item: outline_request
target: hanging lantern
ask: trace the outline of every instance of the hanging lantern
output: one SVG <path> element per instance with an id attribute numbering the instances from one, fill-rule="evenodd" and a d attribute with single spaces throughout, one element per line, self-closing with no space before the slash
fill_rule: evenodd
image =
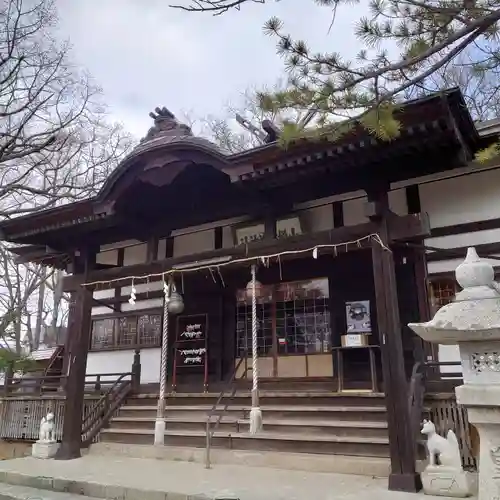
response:
<path id="1" fill-rule="evenodd" d="M 174 283 L 172 281 L 170 296 L 168 302 L 167 308 L 169 313 L 173 315 L 181 314 L 184 310 L 184 302 L 181 294 L 177 292 L 176 288 Z"/>
<path id="2" fill-rule="evenodd" d="M 261 298 L 263 293 L 263 286 L 257 279 L 255 282 L 255 294 L 257 299 Z M 250 280 L 247 285 L 246 288 L 246 294 L 247 298 L 251 299 L 252 297 L 252 281 Z"/>

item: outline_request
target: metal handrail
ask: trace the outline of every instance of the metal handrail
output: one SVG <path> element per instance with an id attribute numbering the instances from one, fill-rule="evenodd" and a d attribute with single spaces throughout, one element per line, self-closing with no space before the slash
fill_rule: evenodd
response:
<path id="1" fill-rule="evenodd" d="M 210 455 L 211 447 L 211 442 L 212 438 L 227 410 L 231 400 L 235 395 L 237 389 L 234 383 L 239 368 L 243 362 L 247 358 L 247 354 L 245 351 L 245 356 L 240 358 L 240 359 L 234 368 L 226 382 L 217 399 L 208 414 L 206 422 L 206 444 L 205 467 L 210 470 L 211 466 Z M 230 386 L 232 386 L 232 390 L 221 413 L 216 413 L 220 403 Z M 214 426 L 211 427 L 213 416 L 218 416 Z M 246 375 L 247 370 L 245 370 L 244 375 Z"/>

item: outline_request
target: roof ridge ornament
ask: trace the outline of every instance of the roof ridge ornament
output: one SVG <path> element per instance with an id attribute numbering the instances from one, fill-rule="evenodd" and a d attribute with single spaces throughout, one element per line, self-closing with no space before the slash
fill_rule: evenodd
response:
<path id="1" fill-rule="evenodd" d="M 178 122 L 178 121 L 173 113 L 165 107 L 156 107 L 154 111 L 149 113 L 149 115 L 154 121 L 154 125 L 149 130 L 145 137 L 140 140 L 141 143 L 155 139 L 161 136 L 180 137 L 193 136 L 191 129 L 188 125 Z"/>

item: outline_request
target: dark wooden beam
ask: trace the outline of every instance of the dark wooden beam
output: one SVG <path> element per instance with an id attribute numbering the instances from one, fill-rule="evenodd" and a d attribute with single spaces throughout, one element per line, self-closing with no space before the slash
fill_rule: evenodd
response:
<path id="1" fill-rule="evenodd" d="M 334 229 L 335 228 L 342 227 L 344 226 L 344 216 L 343 203 L 342 201 L 332 202 L 333 224 Z"/>
<path id="2" fill-rule="evenodd" d="M 306 250 L 316 245 L 333 244 L 341 244 L 361 238 L 377 232 L 378 226 L 370 222 L 362 224 L 313 233 L 308 233 L 287 238 L 271 240 L 262 240 L 246 245 L 203 252 L 198 254 L 167 258 L 160 261 L 104 270 L 90 273 L 86 282 L 125 279 L 131 275 L 138 276 L 150 274 L 160 274 L 170 270 L 176 265 L 199 262 L 220 257 L 245 258 L 264 256 L 287 250 L 292 251 Z M 392 240 L 404 240 L 429 236 L 428 219 L 421 214 L 406 216 L 395 216 L 389 223 L 388 230 Z M 75 290 L 83 281 L 81 276 L 73 275 L 64 278 L 64 291 Z M 124 280 L 122 286 L 127 285 Z"/>
<path id="3" fill-rule="evenodd" d="M 67 336 L 72 338 L 70 345 L 70 359 L 66 390 L 67 398 L 66 402 L 61 446 L 55 458 L 62 460 L 76 459 L 80 457 L 84 391 L 87 359 L 90 341 L 91 319 L 91 313 L 93 298 L 93 290 L 89 287 L 80 287 L 76 293 L 71 295 L 73 300 L 70 306 L 70 313 Z M 75 273 L 85 280 L 95 266 L 96 258 L 96 253 L 95 249 L 86 248 L 79 251 L 79 255 L 75 259 Z"/>
<path id="4" fill-rule="evenodd" d="M 92 300 L 93 304 L 96 304 L 100 306 L 109 308 L 115 312 L 120 312 L 120 306 L 117 307 L 115 304 L 115 298 L 111 299 L 111 301 L 101 300 L 93 298 Z"/>
<path id="5" fill-rule="evenodd" d="M 416 463 L 414 437 L 410 423 L 408 400 L 408 385 L 405 368 L 401 325 L 399 315 L 399 305 L 393 252 L 382 248 L 377 242 L 372 241 L 372 256 L 376 303 L 378 329 L 381 345 L 383 377 L 387 408 L 391 471 L 389 478 L 389 490 L 415 492 L 420 490 L 422 486 L 420 477 L 415 468 Z M 369 194 L 369 202 L 373 202 L 374 212 L 370 219 L 377 225 L 377 232 L 383 244 L 390 249 L 392 239 L 389 228 L 391 218 L 387 192 L 381 191 Z"/>
<path id="6" fill-rule="evenodd" d="M 114 292 L 114 302 L 115 310 L 119 311 L 120 312 L 122 308 L 121 303 L 121 287 L 115 287 Z M 117 266 L 119 267 L 123 267 L 124 263 L 125 248 L 119 248 L 117 252 Z"/>
<path id="7" fill-rule="evenodd" d="M 483 220 L 463 223 L 440 227 L 432 228 L 431 235 L 433 237 L 440 237 L 459 234 L 489 230 L 500 229 L 500 218 L 494 218 Z"/>
<path id="8" fill-rule="evenodd" d="M 217 227 L 215 228 L 214 229 L 214 249 L 217 250 L 223 248 L 223 228 L 221 227 Z"/>
<path id="9" fill-rule="evenodd" d="M 408 213 L 410 214 L 421 213 L 421 203 L 420 198 L 419 187 L 418 183 L 405 188 L 406 200 Z"/>
<path id="10" fill-rule="evenodd" d="M 463 247 L 459 247 L 443 249 L 426 254 L 426 258 L 427 262 L 433 262 L 454 259 L 460 258 L 464 259 L 467 253 L 468 245 Z M 489 243 L 474 245 L 479 256 L 487 259 L 489 254 L 491 258 L 500 259 L 492 254 L 500 254 L 500 242 L 495 242 L 493 243 Z M 428 247 L 428 249 L 436 247 Z"/>
<path id="11" fill-rule="evenodd" d="M 147 241 L 147 255 L 146 259 L 148 263 L 158 260 L 158 237 L 156 236 L 151 236 Z"/>
<path id="12" fill-rule="evenodd" d="M 165 253 L 165 259 L 169 259 L 173 258 L 174 254 L 174 237 L 170 236 L 166 238 Z"/>
<path id="13" fill-rule="evenodd" d="M 410 251 L 411 258 L 414 267 L 416 286 L 416 292 L 419 310 L 419 322 L 425 322 L 431 320 L 431 313 L 429 293 L 429 284 L 425 251 L 422 249 L 415 248 Z M 438 346 L 424 341 L 420 339 L 425 359 L 425 361 L 428 361 L 429 357 L 434 360 L 438 360 Z"/>
<path id="14" fill-rule="evenodd" d="M 277 236 L 277 217 L 270 214 L 269 214 L 265 217 L 264 222 L 264 238 L 267 240 L 276 240 Z"/>

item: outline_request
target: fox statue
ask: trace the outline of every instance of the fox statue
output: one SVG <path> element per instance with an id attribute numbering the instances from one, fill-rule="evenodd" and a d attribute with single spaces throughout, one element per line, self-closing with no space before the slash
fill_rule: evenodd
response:
<path id="1" fill-rule="evenodd" d="M 43 417 L 40 424 L 39 438 L 39 442 L 43 442 L 48 443 L 54 441 L 54 414 L 51 412 L 49 412 L 46 417 Z"/>
<path id="2" fill-rule="evenodd" d="M 461 456 L 458 441 L 456 435 L 452 430 L 449 430 L 446 439 L 435 432 L 436 430 L 434 423 L 424 419 L 421 433 L 427 436 L 427 447 L 429 455 L 429 465 L 434 466 L 438 465 L 460 469 L 462 468 Z M 436 463 L 436 457 L 438 457 L 439 463 Z"/>

